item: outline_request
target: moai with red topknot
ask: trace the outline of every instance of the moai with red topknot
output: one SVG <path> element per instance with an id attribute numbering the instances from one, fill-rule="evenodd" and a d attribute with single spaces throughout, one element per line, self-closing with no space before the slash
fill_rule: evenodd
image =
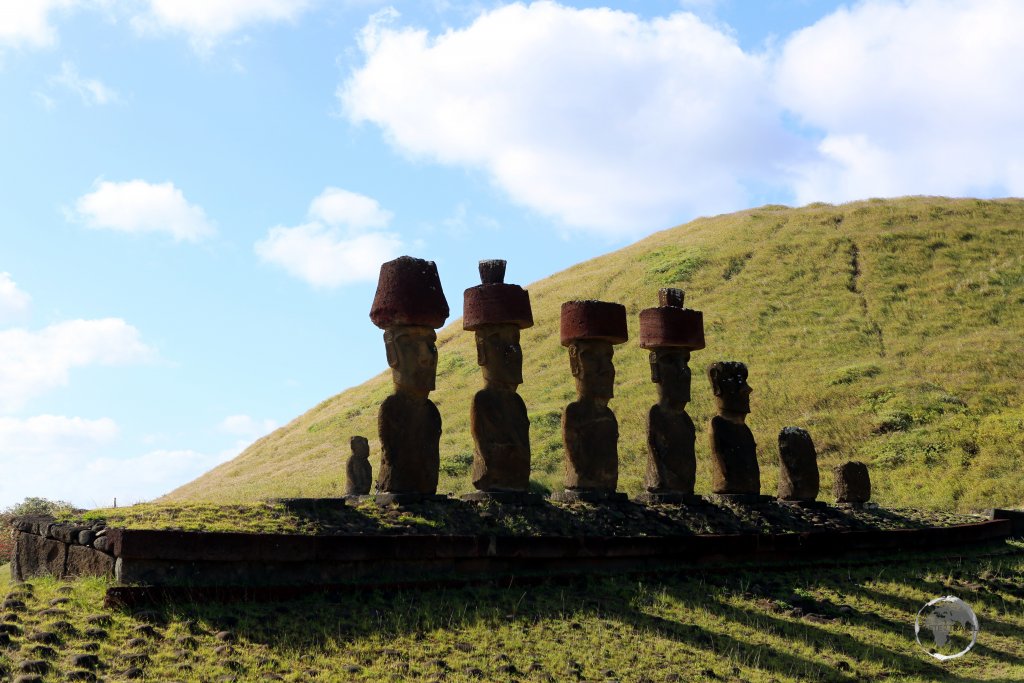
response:
<path id="1" fill-rule="evenodd" d="M 648 349 L 652 380 L 657 387 L 659 401 L 649 409 L 647 420 L 648 458 L 644 481 L 646 491 L 637 501 L 647 503 L 677 503 L 700 504 L 704 499 L 694 494 L 696 467 L 695 444 L 696 433 L 694 425 L 685 408 L 690 399 L 691 373 L 688 363 L 692 351 L 703 349 L 705 345 L 702 312 L 683 307 L 684 293 L 680 288 L 664 288 L 659 291 L 659 306 L 640 311 L 640 348 Z"/>
<path id="2" fill-rule="evenodd" d="M 370 316 L 373 323 L 384 330 L 384 342 L 395 390 L 381 405 L 378 415 L 378 426 L 381 445 L 381 462 L 377 485 L 379 503 L 406 502 L 436 498 L 439 470 L 439 445 L 442 424 L 439 411 L 427 396 L 435 388 L 437 361 L 436 330 L 445 323 L 449 310 L 434 262 L 407 256 L 402 256 L 381 266 L 379 281 Z"/>
<path id="3" fill-rule="evenodd" d="M 471 480 L 477 491 L 463 496 L 465 500 L 491 500 L 508 503 L 540 502 L 540 497 L 528 494 L 530 469 L 529 419 L 524 401 L 516 391 L 523 380 L 522 371 L 523 355 L 520 343 L 520 331 L 533 325 L 532 311 L 528 292 L 520 286 L 503 282 L 507 261 L 495 259 L 479 261 L 481 284 L 464 290 L 464 329 L 475 333 L 478 364 L 482 367 L 484 387 L 474 395 L 471 411 L 471 431 L 475 446 Z"/>
<path id="4" fill-rule="evenodd" d="M 628 337 L 625 307 L 621 304 L 594 300 L 564 302 L 561 308 L 561 343 L 568 348 L 570 369 L 575 380 L 578 400 L 567 405 L 562 418 L 562 431 L 565 450 L 565 492 L 552 495 L 554 500 L 600 502 L 627 500 L 626 496 L 616 492 L 618 473 L 618 423 L 608 403 L 614 394 L 615 369 L 613 363 L 613 346 L 627 341 Z"/>

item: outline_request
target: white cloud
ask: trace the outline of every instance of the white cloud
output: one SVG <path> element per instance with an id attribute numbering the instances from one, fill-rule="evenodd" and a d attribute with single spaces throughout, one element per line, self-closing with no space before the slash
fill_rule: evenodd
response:
<path id="1" fill-rule="evenodd" d="M 798 146 L 782 127 L 769 85 L 767 58 L 744 53 L 732 38 L 687 12 L 647 21 L 629 13 L 604 9 L 573 9 L 550 2 L 504 6 L 480 15 L 469 27 L 432 37 L 424 30 L 388 26 L 397 14 L 392 10 L 377 14 L 362 31 L 361 46 L 366 60 L 337 91 L 344 109 L 351 121 L 376 123 L 398 149 L 445 163 L 481 168 L 514 200 L 575 226 L 615 236 L 632 235 L 677 222 L 682 216 L 730 209 L 745 204 L 752 189 L 779 182 L 777 164 L 788 159 Z"/>
<path id="2" fill-rule="evenodd" d="M 387 228 L 392 217 L 391 212 L 381 209 L 376 201 L 368 197 L 329 186 L 311 202 L 308 213 L 312 221 L 295 227 L 278 226 L 270 229 L 265 237 L 253 246 L 261 261 L 279 266 L 291 275 L 319 288 L 334 288 L 354 282 L 376 280 L 381 263 L 397 256 L 402 244 L 400 237 L 393 233 L 367 231 L 374 228 Z"/>
<path id="3" fill-rule="evenodd" d="M 270 22 L 294 21 L 312 4 L 310 0 L 148 0 L 148 12 L 136 15 L 133 19 L 134 27 L 144 32 L 162 30 L 183 32 L 189 35 L 195 47 L 201 50 L 208 50 L 221 38 L 251 25 Z"/>
<path id="4" fill-rule="evenodd" d="M 4 450 L 4 470 L 15 474 L 0 478 L 0 507 L 5 507 L 31 496 L 69 501 L 81 507 L 111 506 L 115 498 L 120 506 L 153 499 L 193 479 L 237 454 L 234 450 L 211 455 L 192 450 L 154 450 L 135 457 L 117 458 L 96 454 L 105 440 L 91 439 L 89 433 L 84 433 L 76 444 L 69 434 L 64 445 L 37 451 L 21 447 L 22 441 L 13 442 L 13 449 Z M 57 418 L 76 421 L 81 418 Z"/>
<path id="5" fill-rule="evenodd" d="M 97 79 L 82 77 L 73 63 L 66 61 L 61 64 L 61 73 L 50 78 L 50 83 L 60 86 L 78 95 L 85 105 L 103 105 L 118 100 L 118 95 L 115 91 Z M 48 108 L 52 108 L 52 99 L 51 104 Z"/>
<path id="6" fill-rule="evenodd" d="M 9 273 L 0 271 L 0 323 L 22 314 L 28 310 L 31 298 L 28 294 L 19 289 Z"/>
<path id="7" fill-rule="evenodd" d="M 79 417 L 70 417 L 51 415 L 41 415 L 27 418 L 0 417 L 0 451 L 5 454 L 38 455 L 55 451 L 78 453 L 90 450 L 94 447 L 112 442 L 118 435 L 118 427 L 112 419 L 104 418 L 92 420 Z"/>
<path id="8" fill-rule="evenodd" d="M 308 213 L 311 218 L 332 226 L 345 226 L 355 230 L 387 227 L 393 217 L 392 212 L 382 209 L 376 200 L 366 196 L 338 188 L 328 187 L 311 202 Z"/>
<path id="9" fill-rule="evenodd" d="M 269 419 L 258 420 L 248 415 L 240 414 L 226 417 L 219 425 L 220 430 L 228 434 L 241 437 L 251 442 L 273 431 L 278 425 L 275 420 Z"/>
<path id="10" fill-rule="evenodd" d="M 0 404 L 0 410 L 7 411 L 17 410 L 31 398 L 68 383 L 70 369 L 92 365 L 120 365 L 147 362 L 155 357 L 155 351 L 143 343 L 139 331 L 119 318 L 107 318 L 94 320 L 71 320 L 49 326 L 37 332 L 20 329 L 0 330 Z"/>
<path id="11" fill-rule="evenodd" d="M 797 201 L 839 201 L 865 197 L 909 194 L 990 195 L 1024 194 L 1024 181 L 1019 172 L 1024 146 L 1019 124 L 1024 116 L 1024 44 L 1019 35 L 1024 22 L 1024 4 L 1013 0 L 917 0 L 897 2 L 870 1 L 837 11 L 788 38 L 778 62 L 777 75 L 779 101 L 803 123 L 822 132 L 817 158 L 797 166 Z"/>
<path id="12" fill-rule="evenodd" d="M 138 179 L 124 182 L 99 181 L 93 191 L 82 196 L 76 202 L 75 209 L 89 228 L 108 229 L 129 233 L 163 232 L 172 236 L 175 241 L 197 242 L 214 234 L 215 230 L 202 208 L 187 201 L 181 191 L 170 182 L 153 184 Z"/>
<path id="13" fill-rule="evenodd" d="M 51 14 L 57 11 L 71 8 L 79 3 L 75 0 L 1 0 L 0 5 L 0 45 L 8 45 L 16 47 L 45 47 L 56 43 L 56 31 L 50 23 Z"/>

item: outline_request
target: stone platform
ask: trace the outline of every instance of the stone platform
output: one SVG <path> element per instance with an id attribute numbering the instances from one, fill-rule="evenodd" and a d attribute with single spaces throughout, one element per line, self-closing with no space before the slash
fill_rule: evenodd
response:
<path id="1" fill-rule="evenodd" d="M 677 569 L 681 566 L 726 562 L 757 562 L 813 558 L 840 558 L 879 552 L 902 552 L 972 544 L 1010 537 L 1020 520 L 1002 517 L 996 510 L 991 521 L 945 527 L 858 531 L 809 531 L 792 533 L 648 536 L 533 536 L 410 534 L 307 535 L 94 528 L 55 523 L 50 518 L 21 518 L 15 522 L 16 542 L 11 574 L 16 581 L 35 576 L 109 576 L 121 584 L 156 586 L 326 586 L 352 583 L 437 581 L 441 577 L 511 577 L 555 572 L 564 574 L 603 571 Z"/>

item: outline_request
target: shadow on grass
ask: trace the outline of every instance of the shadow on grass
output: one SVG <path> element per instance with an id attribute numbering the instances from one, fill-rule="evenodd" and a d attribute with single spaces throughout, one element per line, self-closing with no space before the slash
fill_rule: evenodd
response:
<path id="1" fill-rule="evenodd" d="M 470 639 L 515 624 L 536 640 L 535 648 L 562 648 L 542 633 L 580 627 L 588 618 L 620 623 L 642 640 L 647 633 L 693 654 L 694 662 L 710 659 L 751 667 L 769 675 L 827 681 L 849 681 L 861 675 L 859 662 L 873 662 L 884 669 L 882 675 L 903 675 L 938 681 L 982 680 L 929 659 L 913 641 L 913 618 L 920 606 L 915 601 L 862 585 L 878 580 L 878 568 L 849 568 L 768 573 L 758 570 L 725 574 L 699 570 L 640 581 L 629 577 L 591 576 L 527 587 L 469 587 L 454 589 L 387 591 L 358 589 L 278 603 L 238 605 L 178 604 L 163 607 L 169 616 L 197 621 L 211 631 L 231 629 L 242 639 L 290 652 L 356 643 L 412 639 L 407 657 L 417 656 L 414 643 L 441 633 Z M 806 598 L 826 614 L 825 624 L 779 615 L 789 598 L 816 592 L 855 602 L 858 598 L 891 608 L 907 617 L 906 625 L 870 612 L 853 611 L 834 617 L 838 608 L 827 599 Z M 990 660 L 1021 667 L 1024 658 L 979 644 L 968 667 L 972 670 Z M 907 590 L 933 589 L 932 582 L 921 580 L 919 566 L 888 570 L 886 580 L 907 586 Z M 977 576 L 986 566 L 985 562 L 960 562 L 935 565 L 936 571 L 954 567 Z M 1022 626 L 998 621 L 1001 634 L 1010 635 Z M 566 647 L 557 657 L 580 656 Z M 902 640 L 906 646 L 885 646 Z M 810 644 L 810 650 L 793 645 Z"/>

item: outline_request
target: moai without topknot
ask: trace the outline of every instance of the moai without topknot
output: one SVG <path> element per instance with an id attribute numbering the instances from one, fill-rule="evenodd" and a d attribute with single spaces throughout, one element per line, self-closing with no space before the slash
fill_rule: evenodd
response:
<path id="1" fill-rule="evenodd" d="M 493 499 L 505 501 L 526 500 L 530 475 L 529 419 L 524 401 L 516 392 L 523 380 L 522 371 L 523 356 L 520 344 L 520 330 L 533 326 L 532 311 L 528 292 L 518 285 L 504 283 L 506 260 L 483 260 L 478 264 L 482 284 L 464 290 L 464 329 L 475 333 L 478 363 L 481 367 L 485 386 L 475 394 L 471 409 L 471 431 L 475 445 L 471 479 L 478 491 L 462 497 L 471 500 Z"/>
<path id="2" fill-rule="evenodd" d="M 552 495 L 552 499 L 568 501 L 581 500 L 593 501 L 624 500 L 626 495 L 616 493 L 618 474 L 618 423 L 608 403 L 614 394 L 615 369 L 613 363 L 613 345 L 624 343 L 628 338 L 625 306 L 617 303 L 589 300 L 564 302 L 561 308 L 561 343 L 568 348 L 570 368 L 576 384 L 578 400 L 567 405 L 562 418 L 562 431 L 565 450 L 565 493 Z"/>
<path id="3" fill-rule="evenodd" d="M 696 468 L 694 424 L 686 411 L 686 405 L 690 401 L 691 373 L 688 363 L 691 352 L 705 347 L 702 312 L 683 308 L 684 291 L 676 288 L 664 288 L 659 291 L 659 306 L 640 311 L 640 348 L 648 349 L 652 380 L 657 386 L 658 402 L 649 409 L 647 420 L 647 436 L 648 456 L 644 482 L 647 493 L 640 496 L 638 500 L 649 503 L 699 503 L 702 499 L 694 494 Z"/>
<path id="4" fill-rule="evenodd" d="M 346 497 L 359 497 L 369 495 L 372 481 L 372 469 L 369 459 L 369 444 L 365 436 L 351 436 L 350 441 L 351 454 L 346 463 L 346 486 L 345 493 Z"/>
<path id="5" fill-rule="evenodd" d="M 837 504 L 847 507 L 858 508 L 864 507 L 871 497 L 871 486 L 869 472 L 866 464 L 858 461 L 849 461 L 836 466 L 833 471 L 834 481 L 834 491 Z"/>
<path id="6" fill-rule="evenodd" d="M 816 501 L 820 486 L 820 479 L 816 451 L 811 437 L 807 431 L 798 427 L 789 426 L 782 429 L 778 438 L 780 461 L 780 469 L 778 487 L 778 499 L 785 503 L 808 507 L 826 507 L 824 502 Z"/>
<path id="7" fill-rule="evenodd" d="M 710 435 L 712 458 L 712 492 L 735 502 L 751 503 L 768 501 L 770 496 L 760 496 L 760 477 L 754 437 L 745 420 L 750 410 L 749 397 L 753 389 L 747 384 L 748 371 L 744 363 L 733 361 L 718 361 L 709 366 L 708 372 L 719 414 L 712 418 L 710 425 Z"/>
<path id="8" fill-rule="evenodd" d="M 382 403 L 378 415 L 378 426 L 381 445 L 381 464 L 377 484 L 379 502 L 398 502 L 436 494 L 439 469 L 439 443 L 442 425 L 439 411 L 427 396 L 435 387 L 437 360 L 436 329 L 442 327 L 449 311 L 434 262 L 407 256 L 402 256 L 381 266 L 378 285 L 370 315 L 372 322 L 383 330 L 388 364 L 391 368 L 395 392 Z"/>

